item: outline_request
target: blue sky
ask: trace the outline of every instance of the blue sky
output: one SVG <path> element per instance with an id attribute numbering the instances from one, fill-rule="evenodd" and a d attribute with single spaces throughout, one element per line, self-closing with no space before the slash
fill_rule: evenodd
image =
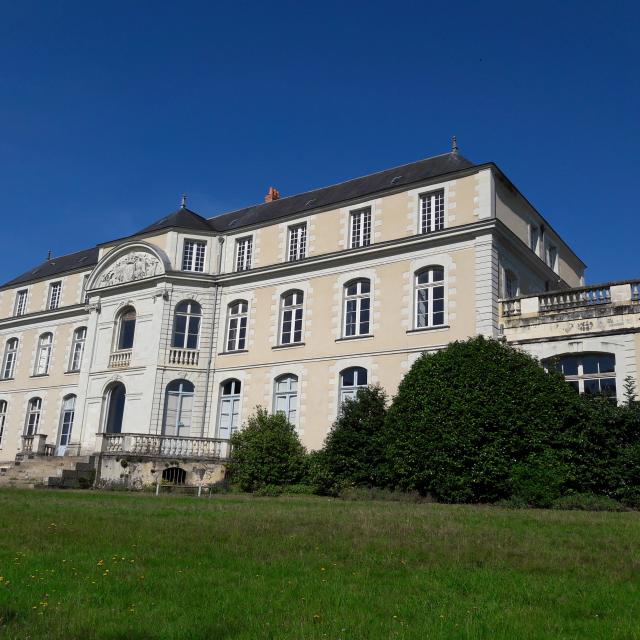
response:
<path id="1" fill-rule="evenodd" d="M 637 2 L 436 3 L 327 2 L 306 5 L 302 3 L 124 2 L 1 2 L 0 9 L 0 281 L 7 280 L 43 260 L 50 248 L 57 256 L 133 232 L 177 208 L 184 191 L 190 207 L 205 217 L 260 201 L 271 184 L 288 195 L 448 151 L 450 136 L 456 133 L 462 154 L 475 162 L 495 161 L 588 264 L 587 282 L 639 277 L 638 147 L 640 142 L 640 57 L 635 40 L 640 29 L 640 9 Z"/>

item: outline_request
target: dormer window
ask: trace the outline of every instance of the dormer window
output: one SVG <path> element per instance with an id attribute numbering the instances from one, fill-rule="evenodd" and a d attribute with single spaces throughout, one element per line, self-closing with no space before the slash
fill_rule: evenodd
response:
<path id="1" fill-rule="evenodd" d="M 193 240 L 185 240 L 183 253 L 182 268 L 183 271 L 199 272 L 204 272 L 206 248 L 206 242 Z"/>

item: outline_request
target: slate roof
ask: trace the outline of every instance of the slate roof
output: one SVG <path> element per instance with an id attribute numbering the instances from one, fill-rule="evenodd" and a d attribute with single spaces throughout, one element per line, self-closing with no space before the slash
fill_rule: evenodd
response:
<path id="1" fill-rule="evenodd" d="M 173 227 L 200 230 L 211 231 L 212 228 L 207 220 L 198 214 L 184 207 L 178 210 L 133 234 L 138 235 Z"/>
<path id="2" fill-rule="evenodd" d="M 255 205 L 207 219 L 184 207 L 162 218 L 128 237 L 133 237 L 169 228 L 180 228 L 222 233 L 232 231 L 241 227 L 250 226 L 359 198 L 371 195 L 478 166 L 457 153 L 451 152 L 357 178 L 348 181 L 269 202 Z M 0 286 L 4 288 L 51 277 L 66 272 L 97 264 L 99 248 L 95 247 L 47 261 Z"/>
<path id="3" fill-rule="evenodd" d="M 14 286 L 34 280 L 48 278 L 62 273 L 95 265 L 98 261 L 98 247 L 93 248 L 54 258 L 45 261 L 36 267 L 26 272 L 3 285 L 5 287 Z"/>
<path id="4" fill-rule="evenodd" d="M 283 198 L 267 203 L 260 204 L 210 218 L 209 222 L 214 231 L 227 232 L 242 227 L 266 222 L 283 217 L 305 212 L 319 207 L 323 207 L 381 192 L 390 189 L 478 166 L 457 153 L 447 153 L 365 176 L 334 185 Z"/>

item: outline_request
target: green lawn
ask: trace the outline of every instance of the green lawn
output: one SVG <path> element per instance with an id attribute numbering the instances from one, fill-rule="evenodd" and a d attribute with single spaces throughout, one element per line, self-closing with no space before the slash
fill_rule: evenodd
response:
<path id="1" fill-rule="evenodd" d="M 255 498 L 240 496 L 201 498 L 110 493 L 0 490 L 0 634 L 1 638 L 93 639 L 179 638 L 216 640 L 224 638 L 263 639 L 475 638 L 520 640 L 528 638 L 640 639 L 640 513 L 598 513 L 504 510 L 492 508 L 377 502 L 347 502 L 318 498 Z"/>

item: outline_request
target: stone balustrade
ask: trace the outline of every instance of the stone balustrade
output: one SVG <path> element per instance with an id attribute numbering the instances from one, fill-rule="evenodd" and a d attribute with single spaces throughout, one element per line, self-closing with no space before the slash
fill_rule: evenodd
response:
<path id="1" fill-rule="evenodd" d="M 617 283 L 569 289 L 530 296 L 501 300 L 501 314 L 503 318 L 518 316 L 542 315 L 566 310 L 613 305 L 637 304 L 640 300 L 640 282 L 633 282 L 629 283 Z"/>
<path id="2" fill-rule="evenodd" d="M 169 365 L 180 366 L 197 367 L 199 362 L 199 349 L 170 348 L 168 353 L 167 364 Z"/>
<path id="3" fill-rule="evenodd" d="M 54 455 L 50 453 L 48 448 L 52 446 L 46 444 L 47 434 L 35 434 L 31 435 L 22 435 L 22 447 L 20 453 L 23 455 Z"/>
<path id="4" fill-rule="evenodd" d="M 130 366 L 132 350 L 128 349 L 129 350 L 121 350 L 111 353 L 109 360 L 109 368 L 125 368 Z"/>
<path id="5" fill-rule="evenodd" d="M 210 438 L 124 433 L 116 434 L 104 433 L 98 435 L 102 440 L 100 451 L 106 455 L 133 455 L 157 457 L 205 459 L 223 460 L 229 457 L 230 449 L 230 444 L 228 440 Z"/>

